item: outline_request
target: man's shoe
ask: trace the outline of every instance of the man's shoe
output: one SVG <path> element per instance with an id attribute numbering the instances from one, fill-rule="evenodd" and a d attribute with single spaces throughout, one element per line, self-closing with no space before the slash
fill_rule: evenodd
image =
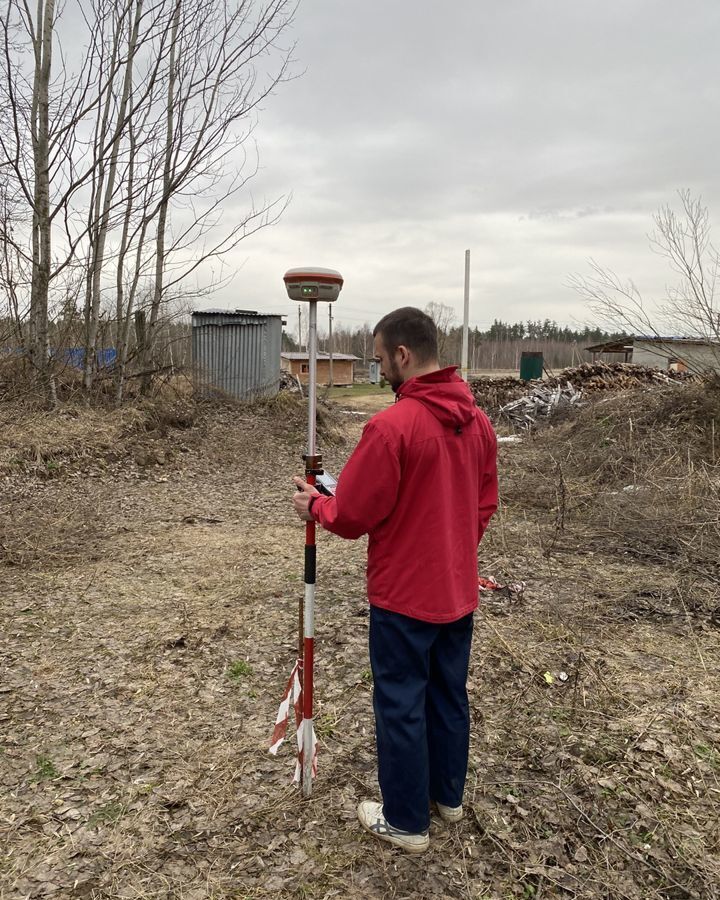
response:
<path id="1" fill-rule="evenodd" d="M 410 853 L 422 853 L 428 850 L 430 842 L 428 832 L 416 833 L 407 832 L 393 827 L 384 817 L 382 804 L 371 801 L 362 801 L 357 808 L 358 819 L 364 829 L 381 840 L 385 841 Z"/>
<path id="2" fill-rule="evenodd" d="M 436 803 L 439 815 L 445 822 L 452 823 L 459 822 L 463 817 L 464 813 L 462 805 L 455 807 L 451 807 L 438 803 Z"/>

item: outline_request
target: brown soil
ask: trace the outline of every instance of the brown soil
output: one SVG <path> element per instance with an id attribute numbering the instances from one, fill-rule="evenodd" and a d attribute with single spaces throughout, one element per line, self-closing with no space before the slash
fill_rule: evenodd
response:
<path id="1" fill-rule="evenodd" d="M 54 415 L 0 405 L 0 621 L 0 898 L 324 898 L 719 898 L 720 723 L 718 715 L 720 656 L 717 580 L 706 555 L 693 576 L 681 544 L 628 552 L 588 498 L 611 497 L 628 476 L 621 453 L 596 482 L 568 454 L 579 435 L 577 422 L 501 450 L 503 504 L 480 551 L 480 573 L 527 584 L 523 594 L 500 592 L 483 601 L 477 620 L 470 681 L 473 727 L 465 822 L 453 827 L 433 819 L 431 852 L 415 859 L 372 841 L 356 824 L 355 805 L 376 795 L 364 573 L 365 543 L 319 536 L 316 678 L 320 770 L 311 801 L 303 801 L 290 781 L 293 765 L 290 741 L 275 759 L 266 752 L 277 706 L 295 657 L 297 605 L 302 589 L 303 529 L 290 510 L 291 476 L 300 471 L 305 410 L 290 396 L 252 410 L 224 405 L 126 408 L 120 414 L 73 409 Z M 323 411 L 325 464 L 337 475 L 364 422 L 363 417 Z M 706 492 L 705 520 L 718 512 Z M 705 527 L 705 548 L 716 538 Z"/>

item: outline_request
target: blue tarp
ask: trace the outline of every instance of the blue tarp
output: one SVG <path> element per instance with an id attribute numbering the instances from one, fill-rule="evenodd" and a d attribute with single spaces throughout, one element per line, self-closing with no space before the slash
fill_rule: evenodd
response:
<path id="1" fill-rule="evenodd" d="M 116 361 L 117 353 L 115 348 L 105 348 L 96 351 L 96 364 L 98 369 L 113 367 Z M 73 367 L 80 369 L 84 368 L 85 356 L 85 349 L 81 348 L 72 348 L 65 351 L 65 361 Z"/>
<path id="2" fill-rule="evenodd" d="M 111 368 L 116 364 L 117 352 L 115 348 L 105 348 L 96 351 L 96 369 Z M 63 359 L 66 364 L 78 369 L 84 368 L 85 350 L 81 346 L 64 351 Z M 0 355 L 25 355 L 26 351 L 21 348 L 0 347 Z M 55 349 L 50 349 L 50 358 L 57 358 L 59 352 Z"/>

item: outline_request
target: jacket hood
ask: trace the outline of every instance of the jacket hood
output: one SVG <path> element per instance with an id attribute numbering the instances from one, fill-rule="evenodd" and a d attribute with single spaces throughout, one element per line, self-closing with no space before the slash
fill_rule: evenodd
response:
<path id="1" fill-rule="evenodd" d="M 476 402 L 466 383 L 457 373 L 457 366 L 452 366 L 424 375 L 411 378 L 399 387 L 397 393 L 399 399 L 412 398 L 424 404 L 440 423 L 447 427 L 458 428 L 471 422 L 475 416 Z"/>

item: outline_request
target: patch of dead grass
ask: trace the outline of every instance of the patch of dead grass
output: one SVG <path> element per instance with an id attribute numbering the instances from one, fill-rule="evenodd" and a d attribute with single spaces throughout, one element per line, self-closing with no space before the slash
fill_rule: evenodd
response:
<path id="1" fill-rule="evenodd" d="M 397 897 L 715 900 L 720 882 L 720 729 L 717 716 L 720 652 L 712 611 L 713 500 L 702 479 L 714 484 L 713 460 L 691 440 L 703 416 L 672 424 L 667 409 L 635 428 L 640 407 L 607 405 L 520 444 L 501 445 L 502 506 L 480 550 L 480 573 L 527 583 L 524 594 L 484 597 L 477 619 L 471 666 L 472 747 L 464 823 L 451 827 L 433 818 L 431 853 L 412 860 L 373 841 L 358 829 L 354 812 L 358 800 L 377 795 L 364 592 L 364 544 L 319 535 L 316 672 L 321 767 L 312 800 L 304 803 L 291 783 L 292 746 L 273 759 L 265 751 L 280 696 L 295 657 L 304 532 L 290 512 L 291 475 L 298 471 L 304 446 L 304 407 L 285 399 L 255 411 L 219 403 L 197 408 L 187 428 L 135 411 L 135 419 L 98 426 L 131 450 L 109 464 L 90 415 L 86 421 L 87 454 L 48 480 L 31 466 L 3 473 L 9 496 L 0 514 L 0 530 L 16 549 L 21 535 L 35 548 L 22 564 L 2 567 L 3 667 L 0 752 L 2 854 L 0 884 L 6 896 L 114 898 Z M 335 413 L 326 424 L 325 461 L 337 473 L 361 426 Z M 80 436 L 73 421 L 55 417 L 55 428 L 30 422 L 21 446 L 73 447 Z M 653 492 L 615 495 L 633 471 Z M 148 448 L 165 452 L 165 464 L 137 465 L 135 453 Z M 669 448 L 692 466 L 663 465 Z M 661 517 L 678 525 L 662 530 Z"/>

